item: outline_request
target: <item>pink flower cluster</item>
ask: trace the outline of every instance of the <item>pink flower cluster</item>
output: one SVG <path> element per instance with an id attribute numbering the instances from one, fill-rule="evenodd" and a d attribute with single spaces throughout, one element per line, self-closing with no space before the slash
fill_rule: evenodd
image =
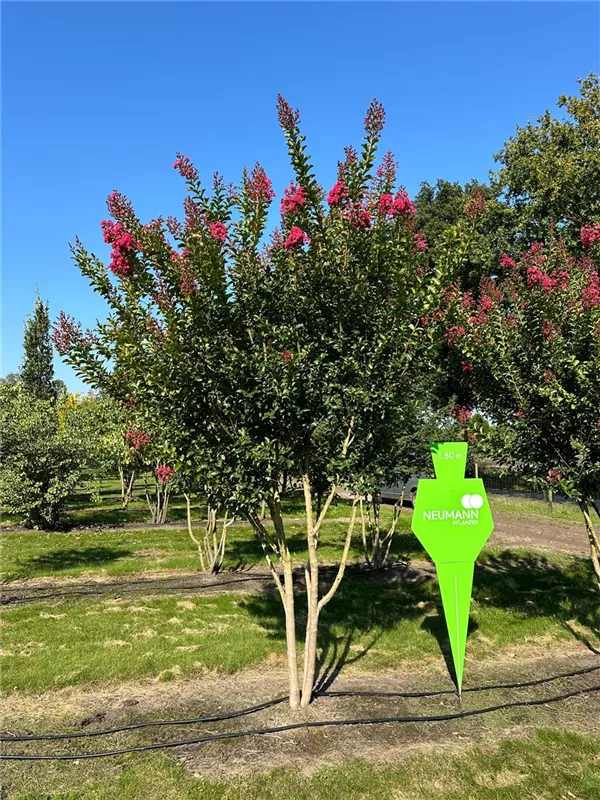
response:
<path id="1" fill-rule="evenodd" d="M 213 238 L 221 242 L 225 242 L 227 237 L 227 229 L 225 225 L 221 222 L 217 221 L 210 225 L 210 233 Z"/>
<path id="2" fill-rule="evenodd" d="M 172 467 L 168 466 L 161 466 L 156 469 L 156 475 L 159 480 L 164 484 L 174 475 L 174 471 Z"/>
<path id="3" fill-rule="evenodd" d="M 281 214 L 295 214 L 306 204 L 307 200 L 304 188 L 296 185 L 292 182 L 289 187 L 285 189 L 284 196 L 281 201 Z"/>
<path id="4" fill-rule="evenodd" d="M 477 187 L 471 196 L 465 207 L 465 213 L 471 218 L 476 219 L 485 214 L 487 206 L 487 201 L 484 193 L 482 189 L 478 188 Z"/>
<path id="5" fill-rule="evenodd" d="M 389 193 L 382 194 L 379 200 L 377 208 L 380 215 L 384 217 L 386 216 L 395 217 L 412 215 L 416 214 L 416 209 L 405 190 L 403 188 L 397 193 L 395 198 Z"/>
<path id="6" fill-rule="evenodd" d="M 61 311 L 57 320 L 53 326 L 52 337 L 52 341 L 58 353 L 62 356 L 69 352 L 75 344 L 80 343 L 82 339 L 82 333 L 81 324 L 75 320 L 72 316 L 68 315 Z"/>
<path id="7" fill-rule="evenodd" d="M 134 262 L 133 264 L 132 256 L 138 247 L 138 244 L 132 235 L 125 229 L 124 225 L 120 222 L 115 223 L 109 220 L 105 220 L 101 222 L 105 242 L 111 244 L 112 248 L 111 257 L 111 261 L 109 267 L 114 274 L 122 278 L 130 277 L 133 271 Z"/>
<path id="8" fill-rule="evenodd" d="M 367 111 L 364 123 L 364 127 L 366 132 L 369 136 L 376 137 L 381 133 L 385 122 L 385 110 L 382 104 L 374 98 Z"/>
<path id="9" fill-rule="evenodd" d="M 272 182 L 268 177 L 263 167 L 258 164 L 256 164 L 246 185 L 247 194 L 251 199 L 262 202 L 271 202 L 275 196 L 275 192 L 272 189 Z"/>
<path id="10" fill-rule="evenodd" d="M 133 216 L 133 209 L 130 201 L 121 193 L 115 190 L 107 197 L 107 207 L 110 215 L 119 220 L 124 218 Z"/>
<path id="11" fill-rule="evenodd" d="M 473 365 L 469 362 L 462 360 L 461 363 L 462 371 L 466 373 L 471 372 L 473 369 Z"/>
<path id="12" fill-rule="evenodd" d="M 166 225 L 171 235 L 180 240 L 183 236 L 183 225 L 176 217 L 172 216 L 168 216 L 166 219 Z"/>
<path id="13" fill-rule="evenodd" d="M 583 307 L 587 310 L 594 308 L 600 307 L 600 278 L 597 271 L 591 271 L 590 280 L 587 287 L 583 290 L 582 303 Z"/>
<path id="14" fill-rule="evenodd" d="M 329 192 L 327 197 L 327 201 L 330 206 L 339 206 L 348 196 L 348 190 L 346 185 L 343 180 L 338 180 Z"/>
<path id="15" fill-rule="evenodd" d="M 280 354 L 280 357 L 284 364 L 286 364 L 290 362 L 293 358 L 293 354 L 290 350 L 286 349 L 287 350 L 283 350 Z"/>
<path id="16" fill-rule="evenodd" d="M 600 223 L 595 223 L 593 224 L 588 224 L 582 227 L 580 231 L 580 237 L 583 247 L 587 249 L 594 245 L 596 242 L 600 241 Z"/>
<path id="17" fill-rule="evenodd" d="M 428 248 L 428 243 L 425 234 L 421 232 L 418 232 L 413 235 L 413 239 L 420 251 L 426 251 Z"/>
<path id="18" fill-rule="evenodd" d="M 136 451 L 138 451 L 143 447 L 149 444 L 151 440 L 151 436 L 147 433 L 139 429 L 134 429 L 126 431 L 125 439 L 133 446 Z"/>
<path id="19" fill-rule="evenodd" d="M 302 229 L 297 226 L 293 226 L 285 242 L 285 248 L 288 249 L 298 248 L 305 244 L 310 245 L 310 238 Z"/>
<path id="20" fill-rule="evenodd" d="M 371 214 L 366 208 L 359 203 L 356 203 L 345 213 L 350 223 L 353 228 L 364 229 L 371 227 Z"/>
<path id="21" fill-rule="evenodd" d="M 543 337 L 548 341 L 555 337 L 559 333 L 554 326 L 552 320 L 547 319 L 543 321 L 541 329 Z"/>
<path id="22" fill-rule="evenodd" d="M 509 269 L 511 270 L 516 268 L 516 263 L 514 259 L 510 257 L 505 253 L 503 253 L 500 260 L 500 267 L 504 269 Z"/>
<path id="23" fill-rule="evenodd" d="M 549 293 L 557 288 L 564 289 L 568 287 L 569 276 L 568 272 L 564 271 L 553 270 L 550 274 L 546 274 L 537 266 L 529 266 L 527 269 L 527 282 L 528 288 L 534 288 L 538 285 L 545 293 Z"/>
<path id="24" fill-rule="evenodd" d="M 459 423 L 461 426 L 466 426 L 470 420 L 472 416 L 472 412 L 465 406 L 460 405 L 457 404 L 451 409 L 451 413 Z"/>
<path id="25" fill-rule="evenodd" d="M 548 473 L 548 482 L 552 483 L 555 482 L 559 482 L 563 477 L 562 473 L 557 469 L 550 469 Z"/>
<path id="26" fill-rule="evenodd" d="M 444 338 L 449 347 L 456 347 L 461 338 L 465 335 L 466 331 L 464 327 L 457 325 L 452 325 L 444 334 Z"/>
<path id="27" fill-rule="evenodd" d="M 176 153 L 177 158 L 173 165 L 173 168 L 179 171 L 180 175 L 187 180 L 198 180 L 199 174 L 197 170 L 193 165 L 189 157 L 181 154 L 182 153 Z"/>

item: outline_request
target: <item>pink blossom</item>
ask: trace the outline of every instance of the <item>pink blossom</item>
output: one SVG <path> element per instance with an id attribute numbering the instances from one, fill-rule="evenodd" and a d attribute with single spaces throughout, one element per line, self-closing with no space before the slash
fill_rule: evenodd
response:
<path id="1" fill-rule="evenodd" d="M 393 216 L 399 216 L 416 215 L 416 209 L 405 190 L 401 189 L 397 194 L 394 200 L 389 213 Z"/>
<path id="2" fill-rule="evenodd" d="M 426 251 L 428 248 L 428 243 L 425 234 L 421 232 L 418 232 L 413 235 L 413 239 L 418 247 L 421 251 Z"/>
<path id="3" fill-rule="evenodd" d="M 465 372 L 470 372 L 474 369 L 472 364 L 468 362 L 463 360 L 462 362 L 461 360 L 462 371 Z"/>
<path id="4" fill-rule="evenodd" d="M 293 355 L 291 351 L 286 349 L 287 350 L 283 350 L 280 354 L 281 359 L 284 363 L 288 363 L 293 359 Z"/>
<path id="5" fill-rule="evenodd" d="M 330 206 L 336 206 L 341 204 L 348 196 L 348 190 L 345 184 L 342 180 L 338 180 L 329 192 L 327 197 L 327 201 Z"/>
<path id="6" fill-rule="evenodd" d="M 515 418 L 519 419 L 519 420 L 523 418 L 524 415 L 522 411 L 518 410 L 514 413 Z"/>
<path id="7" fill-rule="evenodd" d="M 182 223 L 173 216 L 168 216 L 166 219 L 167 228 L 173 237 L 180 239 L 183 237 L 183 227 Z"/>
<path id="8" fill-rule="evenodd" d="M 138 451 L 143 447 L 149 444 L 151 440 L 151 436 L 147 433 L 139 429 L 133 428 L 135 429 L 128 430 L 125 435 L 126 440 L 133 446 L 136 451 Z"/>
<path id="9" fill-rule="evenodd" d="M 503 253 L 500 260 L 500 267 L 506 269 L 516 269 L 516 263 L 514 259 L 510 257 L 505 253 Z"/>
<path id="10" fill-rule="evenodd" d="M 53 325 L 53 329 L 51 337 L 54 345 L 60 356 L 67 354 L 71 349 L 82 341 L 82 330 L 81 323 L 75 321 L 73 317 L 61 311 L 57 320 Z"/>
<path id="11" fill-rule="evenodd" d="M 588 224 L 582 227 L 580 231 L 580 236 L 583 248 L 587 249 L 594 245 L 596 242 L 600 241 L 600 223 L 594 223 L 592 224 Z"/>
<path id="12" fill-rule="evenodd" d="M 271 202 L 275 196 L 275 192 L 272 189 L 272 182 L 268 177 L 263 167 L 257 163 L 254 168 L 246 184 L 246 190 L 249 197 L 254 200 L 261 202 Z"/>
<path id="13" fill-rule="evenodd" d="M 371 213 L 359 203 L 354 203 L 346 214 L 348 220 L 353 228 L 361 228 L 365 229 L 370 227 L 371 223 Z"/>
<path id="14" fill-rule="evenodd" d="M 281 201 L 281 214 L 293 214 L 297 213 L 299 209 L 305 205 L 307 201 L 304 188 L 293 183 L 284 191 L 284 196 Z"/>
<path id="15" fill-rule="evenodd" d="M 530 246 L 529 251 L 531 254 L 535 254 L 539 252 L 543 249 L 543 243 L 539 242 L 535 242 Z"/>
<path id="16" fill-rule="evenodd" d="M 371 103 L 367 111 L 364 123 L 364 127 L 367 134 L 372 137 L 377 137 L 381 132 L 383 128 L 385 120 L 385 110 L 382 104 L 378 100 L 374 99 Z"/>
<path id="17" fill-rule="evenodd" d="M 385 193 L 380 196 L 377 208 L 378 212 L 381 216 L 385 216 L 389 214 L 393 204 L 393 195 L 389 193 Z"/>
<path id="18" fill-rule="evenodd" d="M 459 423 L 460 425 L 465 426 L 467 425 L 472 416 L 472 412 L 465 406 L 459 405 L 457 404 L 451 409 L 451 413 Z"/>
<path id="19" fill-rule="evenodd" d="M 278 94 L 277 101 L 277 107 L 279 123 L 283 129 L 288 132 L 292 132 L 297 125 L 299 120 L 299 110 L 294 111 L 281 94 Z"/>
<path id="20" fill-rule="evenodd" d="M 561 472 L 557 469 L 550 469 L 548 473 L 548 479 L 547 477 L 548 482 L 552 483 L 556 483 L 562 480 L 563 476 Z"/>
<path id="21" fill-rule="evenodd" d="M 583 292 L 582 299 L 582 304 L 585 310 L 600 307 L 600 278 L 597 271 L 591 271 L 589 282 Z"/>
<path id="22" fill-rule="evenodd" d="M 210 233 L 213 238 L 221 242 L 225 242 L 227 237 L 227 229 L 225 225 L 221 222 L 217 221 L 210 225 Z"/>
<path id="23" fill-rule="evenodd" d="M 465 335 L 466 332 L 463 326 L 456 325 L 452 325 L 444 334 L 444 338 L 449 347 L 456 347 L 461 338 Z"/>
<path id="24" fill-rule="evenodd" d="M 156 475 L 159 480 L 164 484 L 174 475 L 174 471 L 172 467 L 168 466 L 159 466 L 156 470 Z"/>
<path id="25" fill-rule="evenodd" d="M 125 229 L 124 225 L 120 222 L 115 223 L 109 220 L 105 220 L 101 222 L 103 232 L 104 241 L 112 245 L 111 260 L 109 267 L 114 274 L 124 278 L 130 276 L 133 271 L 134 264 L 132 258 L 133 253 L 139 246 L 132 234 Z"/>
<path id="26" fill-rule="evenodd" d="M 178 170 L 181 176 L 190 181 L 198 180 L 199 174 L 197 170 L 193 165 L 189 157 L 181 154 L 182 153 L 177 153 L 177 158 L 173 165 L 174 169 Z"/>
<path id="27" fill-rule="evenodd" d="M 310 245 L 310 239 L 307 234 L 302 231 L 298 226 L 293 226 L 285 242 L 285 248 L 288 249 L 301 247 L 304 244 Z"/>

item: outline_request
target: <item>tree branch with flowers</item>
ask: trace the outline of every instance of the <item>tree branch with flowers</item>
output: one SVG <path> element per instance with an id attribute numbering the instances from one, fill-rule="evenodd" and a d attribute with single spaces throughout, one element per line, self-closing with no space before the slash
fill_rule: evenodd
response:
<path id="1" fill-rule="evenodd" d="M 500 260 L 498 280 L 483 280 L 477 300 L 472 293 L 454 292 L 446 324 L 446 337 L 470 366 L 475 404 L 494 421 L 487 434 L 487 445 L 502 462 L 574 499 L 582 511 L 593 567 L 600 589 L 600 540 L 597 527 L 600 511 L 596 501 L 600 494 L 600 281 L 598 269 L 600 250 L 600 225 L 591 222 L 581 228 L 581 252 L 573 255 L 562 240 L 535 243 L 515 259 L 505 253 Z"/>

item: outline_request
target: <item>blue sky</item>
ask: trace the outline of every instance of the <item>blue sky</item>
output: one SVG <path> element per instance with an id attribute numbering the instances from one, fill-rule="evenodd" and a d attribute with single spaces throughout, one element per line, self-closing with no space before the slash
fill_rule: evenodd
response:
<path id="1" fill-rule="evenodd" d="M 55 318 L 62 308 L 91 328 L 106 311 L 70 259 L 68 244 L 78 234 L 88 248 L 106 256 L 99 224 L 106 216 L 105 198 L 114 187 L 128 195 L 142 219 L 180 212 L 185 186 L 172 167 L 176 150 L 190 155 L 207 180 L 217 168 L 229 180 L 237 180 L 243 167 L 262 161 L 279 197 L 292 176 L 277 121 L 274 102 L 279 91 L 299 109 L 319 179 L 327 188 L 335 179 L 336 163 L 347 143 L 359 143 L 365 109 L 375 95 L 388 111 L 382 148 L 394 150 L 400 163 L 400 180 L 413 195 L 422 181 L 484 179 L 493 165 L 492 156 L 517 126 L 553 107 L 560 93 L 576 93 L 576 79 L 599 69 L 599 8 L 597 3 L 559 2 L 382 3 L 4 2 L 2 6 L 3 109 L 2 176 L 3 219 L 2 374 L 17 370 L 21 355 L 22 321 L 33 305 L 36 284 Z M 84 386 L 57 357 L 56 372 L 75 391 Z"/>

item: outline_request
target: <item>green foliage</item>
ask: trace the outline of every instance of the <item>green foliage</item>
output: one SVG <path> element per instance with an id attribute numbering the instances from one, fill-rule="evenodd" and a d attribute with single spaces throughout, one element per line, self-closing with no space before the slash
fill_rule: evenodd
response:
<path id="1" fill-rule="evenodd" d="M 515 248 L 522 250 L 535 241 L 547 239 L 554 225 L 571 248 L 579 245 L 579 232 L 582 225 L 600 218 L 600 87 L 597 74 L 591 73 L 584 79 L 579 79 L 580 96 L 560 96 L 557 106 L 567 112 L 557 119 L 547 110 L 537 121 L 518 128 L 495 158 L 501 165 L 493 180 L 494 191 L 508 202 L 514 212 L 512 230 Z"/>
<path id="2" fill-rule="evenodd" d="M 551 242 L 544 248 L 527 251 L 516 266 L 507 266 L 502 280 L 496 283 L 490 281 L 478 304 L 468 297 L 457 296 L 452 315 L 458 348 L 471 365 L 477 405 L 485 411 L 495 424 L 482 439 L 500 461 L 529 476 L 560 486 L 567 496 L 580 499 L 597 497 L 600 492 L 600 300 L 597 293 L 598 275 L 588 258 L 577 260 L 569 256 L 562 242 Z"/>
<path id="3" fill-rule="evenodd" d="M 19 377 L 23 385 L 25 393 L 34 398 L 52 400 L 57 397 L 59 387 L 54 379 L 53 358 L 53 351 L 50 336 L 50 323 L 48 303 L 43 301 L 38 294 L 36 298 L 33 315 L 25 321 L 23 345 L 24 352 Z"/>
<path id="4" fill-rule="evenodd" d="M 0 478 L 0 496 L 4 510 L 21 516 L 26 527 L 53 528 L 57 526 L 68 499 L 80 479 L 82 471 L 94 450 L 95 429 L 82 414 L 78 403 L 71 395 L 58 400 L 37 398 L 27 393 L 22 383 L 0 387 L 2 440 L 2 470 Z"/>
<path id="5" fill-rule="evenodd" d="M 143 226 L 124 197 L 108 202 L 117 221 L 128 229 L 138 246 L 130 255 L 131 272 L 113 285 L 105 266 L 78 243 L 73 250 L 77 263 L 112 307 L 109 321 L 98 329 L 94 341 L 76 335 L 65 349 L 66 357 L 90 383 L 116 398 L 130 398 L 146 430 L 161 431 L 170 446 L 171 460 L 183 480 L 203 490 L 214 502 L 248 510 L 272 493 L 281 473 L 336 477 L 349 485 L 386 450 L 415 394 L 416 377 L 431 352 L 432 342 L 422 318 L 435 303 L 445 273 L 459 257 L 444 255 L 444 265 L 432 265 L 413 240 L 414 223 L 409 214 L 390 217 L 378 211 L 378 196 L 368 194 L 374 157 L 383 122 L 382 109 L 374 103 L 366 118 L 364 147 L 343 167 L 349 195 L 327 209 L 315 180 L 296 114 L 280 99 L 280 115 L 297 184 L 305 200 L 293 213 L 283 213 L 282 226 L 270 246 L 260 249 L 272 190 L 260 166 L 243 178 L 242 187 L 224 199 L 219 179 L 210 198 L 193 170 L 188 178 L 185 225 L 180 226 L 176 237 L 183 250 L 174 253 L 161 220 Z M 294 226 L 310 238 L 310 246 L 283 244 Z M 215 222 L 229 227 L 224 243 L 212 234 Z M 458 254 L 467 232 L 455 231 Z M 352 443 L 347 454 L 341 452 L 348 431 Z"/>

